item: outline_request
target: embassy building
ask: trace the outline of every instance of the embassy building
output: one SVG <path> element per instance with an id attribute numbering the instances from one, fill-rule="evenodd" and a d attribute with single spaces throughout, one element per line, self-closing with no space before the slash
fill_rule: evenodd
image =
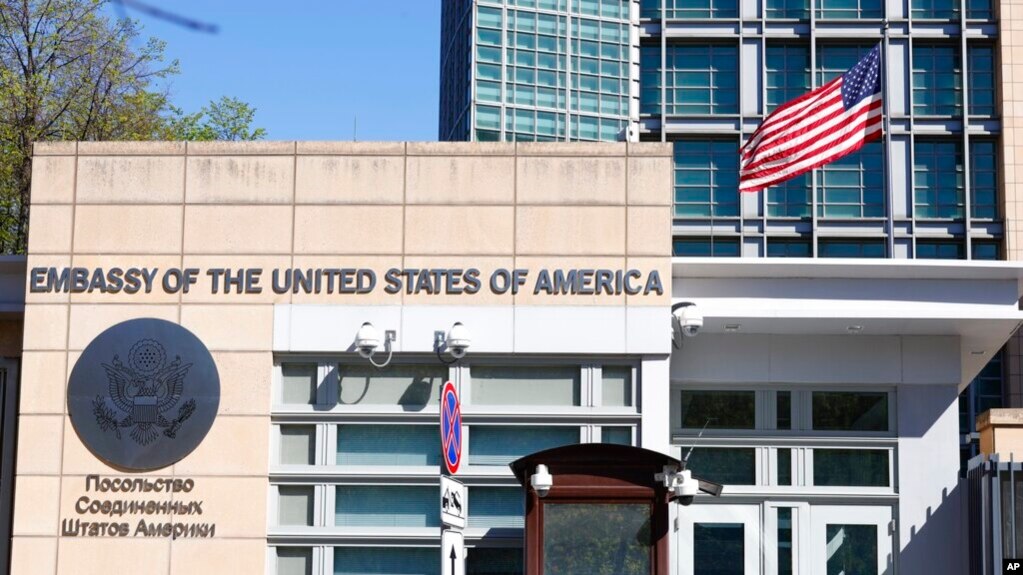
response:
<path id="1" fill-rule="evenodd" d="M 673 147 L 672 250 L 675 257 L 857 258 L 991 260 L 1021 260 L 1016 191 L 1016 74 L 1020 72 L 1015 3 L 984 0 L 763 0 L 444 0 L 439 139 L 477 141 L 669 141 Z M 882 46 L 885 111 L 891 139 L 876 140 L 855 153 L 761 193 L 739 194 L 739 147 L 773 109 L 843 74 L 879 42 Z M 962 468 L 979 450 L 975 418 L 990 407 L 1023 407 L 1023 341 L 1018 333 L 995 356 L 959 400 Z"/>
<path id="2" fill-rule="evenodd" d="M 1 526 L 13 574 L 437 574 L 462 571 L 454 556 L 440 553 L 441 392 L 449 381 L 458 394 L 457 441 L 456 479 L 465 485 L 464 572 L 474 574 L 594 572 L 669 574 L 957 574 L 967 572 L 965 485 L 959 477 L 959 395 L 1020 326 L 1023 267 L 1011 262 L 673 257 L 671 252 L 677 155 L 668 143 L 349 143 L 345 142 L 131 143 L 41 143 L 35 148 L 29 255 L 0 264 L 5 393 L 0 484 L 14 511 Z M 687 469 L 723 490 L 670 504 L 664 482 L 694 446 Z"/>

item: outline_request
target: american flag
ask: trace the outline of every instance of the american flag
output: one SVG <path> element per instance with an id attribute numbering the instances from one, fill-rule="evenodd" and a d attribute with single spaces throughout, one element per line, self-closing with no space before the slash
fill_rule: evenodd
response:
<path id="1" fill-rule="evenodd" d="M 782 105 L 768 116 L 741 149 L 740 192 L 755 192 L 790 179 L 856 151 L 866 143 L 882 135 L 882 101 L 880 67 L 880 44 L 875 47 L 847 72 L 815 90 Z"/>

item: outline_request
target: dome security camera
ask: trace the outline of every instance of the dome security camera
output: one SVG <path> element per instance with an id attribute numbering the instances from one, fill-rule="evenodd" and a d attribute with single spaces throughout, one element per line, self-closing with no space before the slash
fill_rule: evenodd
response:
<path id="1" fill-rule="evenodd" d="M 683 470 L 678 473 L 679 476 L 673 488 L 677 500 L 681 505 L 686 506 L 691 505 L 699 491 L 699 481 L 693 477 L 691 470 Z"/>
<path id="2" fill-rule="evenodd" d="M 546 465 L 541 464 L 537 466 L 536 471 L 530 478 L 530 484 L 539 497 L 546 497 L 553 485 L 553 476 L 550 474 Z"/>
<path id="3" fill-rule="evenodd" d="M 460 322 L 455 322 L 448 333 L 446 341 L 446 346 L 453 357 L 457 359 L 463 358 L 471 344 L 471 335 L 468 329 Z"/>
<path id="4" fill-rule="evenodd" d="M 380 337 L 375 327 L 369 322 L 364 322 L 358 331 L 355 338 L 355 347 L 360 356 L 367 359 L 371 357 L 380 345 Z"/>
<path id="5" fill-rule="evenodd" d="M 683 335 L 687 337 L 695 337 L 704 325 L 704 317 L 695 304 L 683 304 L 675 308 L 672 312 L 675 320 Z"/>

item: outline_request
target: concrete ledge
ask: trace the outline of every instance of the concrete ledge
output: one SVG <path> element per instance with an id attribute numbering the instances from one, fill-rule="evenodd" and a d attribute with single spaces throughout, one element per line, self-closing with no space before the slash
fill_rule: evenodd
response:
<path id="1" fill-rule="evenodd" d="M 296 153 L 300 155 L 341 155 L 364 156 L 400 156 L 405 154 L 406 142 L 363 142 L 341 141 L 298 141 L 296 149 Z"/>
<path id="2" fill-rule="evenodd" d="M 539 156 L 550 157 L 554 156 L 591 157 L 624 157 L 627 153 L 627 147 L 625 142 L 520 142 L 516 144 L 517 154 L 521 156 Z"/>
<path id="3" fill-rule="evenodd" d="M 496 142 L 407 142 L 406 153 L 411 156 L 420 155 L 431 155 L 454 156 L 466 155 L 479 156 L 514 156 L 516 148 L 514 143 Z"/>
<path id="4" fill-rule="evenodd" d="M 245 142 L 225 141 L 209 141 L 207 142 L 187 142 L 187 155 L 294 155 L 296 150 L 296 141 L 249 141 Z"/>
<path id="5" fill-rule="evenodd" d="M 635 143 L 631 142 L 627 144 L 628 156 L 634 156 L 669 157 L 673 156 L 673 146 L 671 142 L 643 142 Z"/>
<path id="6" fill-rule="evenodd" d="M 977 416 L 976 425 L 978 431 L 993 426 L 1023 426 L 1023 409 L 1003 408 L 995 408 L 987 411 Z"/>
<path id="7" fill-rule="evenodd" d="M 33 146 L 33 155 L 38 156 L 50 156 L 75 155 L 77 151 L 77 142 L 35 142 Z"/>
<path id="8" fill-rule="evenodd" d="M 84 141 L 78 143 L 78 155 L 96 156 L 105 155 L 113 156 L 134 155 L 146 156 L 155 155 L 180 155 L 186 153 L 186 142 L 166 141 Z"/>

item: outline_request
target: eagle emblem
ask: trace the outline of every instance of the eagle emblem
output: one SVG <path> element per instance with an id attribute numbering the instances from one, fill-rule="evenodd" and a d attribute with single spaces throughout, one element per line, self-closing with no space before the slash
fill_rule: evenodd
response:
<path id="1" fill-rule="evenodd" d="M 175 417 L 171 419 L 165 414 L 176 406 L 181 399 L 186 375 L 193 364 L 183 364 L 179 355 L 168 364 L 166 351 L 160 343 L 151 339 L 141 339 L 130 348 L 126 366 L 116 354 L 109 364 L 101 364 L 107 374 L 109 397 L 96 396 L 93 402 L 93 413 L 102 432 L 113 431 L 118 440 L 122 439 L 122 429 L 128 430 L 131 438 L 140 445 L 149 445 L 158 438 L 161 431 L 164 436 L 173 439 L 181 426 L 196 411 L 196 403 L 193 398 L 179 406 Z"/>

